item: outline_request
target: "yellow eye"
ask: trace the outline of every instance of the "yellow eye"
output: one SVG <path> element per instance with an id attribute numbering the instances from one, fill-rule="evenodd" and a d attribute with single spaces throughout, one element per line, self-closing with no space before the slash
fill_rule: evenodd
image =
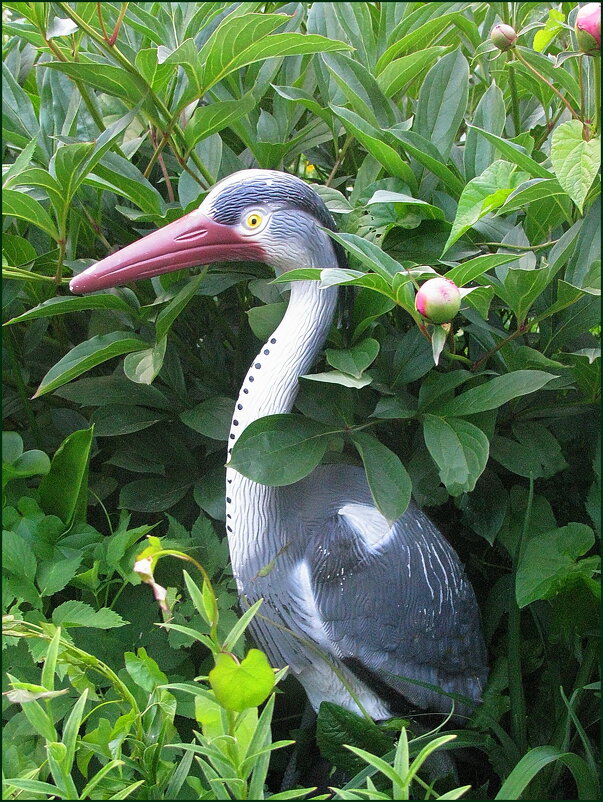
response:
<path id="1" fill-rule="evenodd" d="M 260 226 L 263 221 L 262 215 L 257 212 L 252 212 L 247 216 L 246 221 L 246 226 L 251 229 L 254 229 Z"/>

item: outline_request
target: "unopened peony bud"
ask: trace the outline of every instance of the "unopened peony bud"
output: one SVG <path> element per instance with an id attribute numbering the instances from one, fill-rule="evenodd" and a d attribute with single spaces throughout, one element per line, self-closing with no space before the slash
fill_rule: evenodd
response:
<path id="1" fill-rule="evenodd" d="M 461 303 L 461 296 L 459 290 L 452 280 L 442 277 L 427 280 L 420 288 L 416 295 L 415 304 L 417 311 L 424 317 L 434 324 L 442 324 L 451 321 L 459 310 Z"/>
<path id="2" fill-rule="evenodd" d="M 514 46 L 517 39 L 517 35 L 514 29 L 509 25 L 503 23 L 499 23 L 491 31 L 490 39 L 496 47 L 502 51 L 508 50 Z"/>
<path id="3" fill-rule="evenodd" d="M 580 8 L 576 16 L 575 31 L 579 49 L 584 53 L 592 55 L 600 54 L 601 44 L 601 3 L 589 3 Z"/>

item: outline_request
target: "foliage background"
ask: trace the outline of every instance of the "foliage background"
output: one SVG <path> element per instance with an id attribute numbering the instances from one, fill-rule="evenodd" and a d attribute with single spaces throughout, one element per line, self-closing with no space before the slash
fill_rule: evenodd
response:
<path id="1" fill-rule="evenodd" d="M 600 62 L 574 52 L 574 3 L 4 3 L 3 74 L 3 213 L 4 423 L 3 482 L 6 486 L 3 601 L 10 625 L 3 658 L 16 696 L 5 703 L 5 776 L 22 779 L 5 793 L 47 799 L 51 791 L 27 782 L 54 782 L 65 798 L 175 798 L 206 793 L 207 774 L 167 743 L 191 741 L 193 728 L 211 728 L 189 694 L 159 688 L 167 683 L 188 685 L 213 666 L 208 646 L 178 625 L 209 633 L 177 563 L 162 561 L 156 572 L 173 605 L 172 629 L 157 627 L 161 615 L 132 565 L 148 534 L 162 537 L 161 547 L 193 555 L 211 576 L 220 611 L 218 638 L 225 639 L 238 618 L 224 535 L 223 466 L 228 426 L 237 390 L 252 357 L 283 314 L 285 301 L 268 268 L 255 264 L 213 265 L 82 298 L 69 296 L 67 281 L 92 261 L 196 207 L 212 182 L 239 169 L 255 166 L 288 170 L 313 183 L 335 215 L 355 273 L 310 276 L 326 283 L 352 283 L 314 379 L 302 379 L 296 413 L 339 434 L 324 441 L 328 460 L 358 460 L 356 427 L 370 422 L 363 456 L 382 505 L 404 506 L 389 484 L 394 476 L 430 513 L 460 553 L 479 597 L 492 671 L 483 706 L 460 739 L 482 751 L 476 765 L 459 769 L 474 798 L 517 798 L 534 775 L 527 798 L 597 798 L 597 729 L 599 428 L 600 145 L 595 95 Z M 430 267 L 470 290 L 450 331 L 414 320 L 414 285 L 403 268 L 426 278 Z M 348 742 L 382 755 L 393 741 L 377 730 L 362 740 L 351 718 L 325 708 L 318 722 L 318 740 L 326 757 L 350 771 Z M 287 738 L 297 725 L 303 696 L 288 680 L 273 723 L 275 737 Z M 488 31 L 501 20 L 520 31 L 517 51 L 501 55 L 488 44 Z M 276 753 L 265 792 L 274 793 L 282 780 L 286 756 Z M 523 757 L 524 778 L 499 789 Z M 260 470 L 277 475 L 282 468 L 258 456 Z M 92 769 L 107 772 L 86 788 Z M 231 799 L 243 791 L 218 784 Z M 304 424 L 296 453 L 304 454 Z"/>

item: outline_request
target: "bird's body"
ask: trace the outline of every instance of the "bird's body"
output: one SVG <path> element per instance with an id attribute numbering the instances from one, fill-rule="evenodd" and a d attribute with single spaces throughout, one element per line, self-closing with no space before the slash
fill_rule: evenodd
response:
<path id="1" fill-rule="evenodd" d="M 240 595 L 249 603 L 264 599 L 258 615 L 250 629 L 275 666 L 289 665 L 302 683 L 314 708 L 327 699 L 357 712 L 360 706 L 376 719 L 385 718 L 400 709 L 400 702 L 439 713 L 452 710 L 451 693 L 467 697 L 469 704 L 455 702 L 455 712 L 468 712 L 480 694 L 487 672 L 477 604 L 456 553 L 423 512 L 412 505 L 391 527 L 374 504 L 363 469 L 350 465 L 321 465 L 299 483 L 283 487 L 262 486 L 227 466 L 226 487 L 226 524 L 233 569 Z M 299 179 L 275 171 L 251 170 L 232 175 L 214 187 L 197 211 L 98 263 L 72 282 L 74 291 L 87 291 L 184 266 L 227 259 L 254 258 L 272 265 L 279 273 L 298 267 L 341 267 L 344 255 L 321 228 L 334 228 L 333 220 L 317 195 Z M 286 316 L 254 360 L 239 392 L 229 438 L 229 454 L 244 428 L 262 416 L 292 411 L 300 379 L 311 367 L 329 332 L 336 306 L 337 288 L 320 289 L 317 281 L 293 281 Z"/>

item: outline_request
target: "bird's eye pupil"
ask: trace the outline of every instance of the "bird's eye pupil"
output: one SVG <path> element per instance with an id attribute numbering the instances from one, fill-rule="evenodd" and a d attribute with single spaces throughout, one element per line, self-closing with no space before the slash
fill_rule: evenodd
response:
<path id="1" fill-rule="evenodd" d="M 256 214 L 252 214 L 248 216 L 247 221 L 247 225 L 252 228 L 256 227 L 261 223 L 261 219 L 260 215 Z"/>

